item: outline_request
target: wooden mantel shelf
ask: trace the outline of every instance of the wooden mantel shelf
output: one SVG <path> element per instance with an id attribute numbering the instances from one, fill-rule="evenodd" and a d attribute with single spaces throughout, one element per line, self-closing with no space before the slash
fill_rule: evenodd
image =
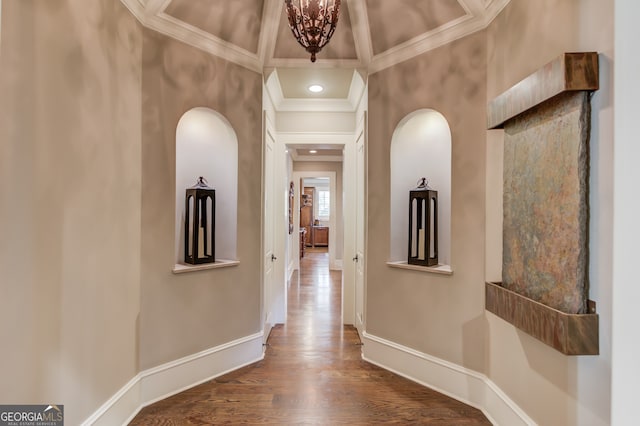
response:
<path id="1" fill-rule="evenodd" d="M 599 348 L 598 315 L 594 313 L 584 314 L 568 314 L 542 304 L 505 288 L 498 283 L 486 283 L 485 292 L 485 309 L 500 317 L 525 332 L 566 355 L 599 355 Z"/>
<path id="2" fill-rule="evenodd" d="M 506 121 L 555 96 L 568 91 L 594 91 L 599 89 L 598 64 L 598 52 L 582 52 L 580 53 L 565 53 L 549 63 L 494 99 L 488 104 L 487 119 L 488 129 L 501 128 Z"/>

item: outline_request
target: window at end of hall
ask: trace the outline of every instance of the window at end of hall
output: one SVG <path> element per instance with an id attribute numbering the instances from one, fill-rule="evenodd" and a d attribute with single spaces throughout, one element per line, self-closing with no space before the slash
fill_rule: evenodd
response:
<path id="1" fill-rule="evenodd" d="M 319 190 L 317 195 L 318 201 L 318 210 L 317 214 L 319 218 L 328 219 L 330 216 L 330 190 Z"/>

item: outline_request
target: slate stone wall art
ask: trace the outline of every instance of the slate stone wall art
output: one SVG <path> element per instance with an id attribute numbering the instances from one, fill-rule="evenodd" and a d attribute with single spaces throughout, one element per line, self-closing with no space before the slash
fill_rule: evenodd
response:
<path id="1" fill-rule="evenodd" d="M 486 309 L 566 354 L 598 354 L 598 322 L 594 303 L 588 300 L 589 139 L 591 115 L 590 99 L 592 91 L 598 89 L 598 57 L 596 52 L 563 54 L 491 102 L 488 107 L 488 128 L 504 128 L 503 255 L 501 284 L 487 284 Z"/>
<path id="2" fill-rule="evenodd" d="M 504 287 L 551 307 L 567 313 L 586 313 L 588 290 L 587 275 L 588 263 L 588 191 L 590 110 L 589 93 L 581 91 L 562 94 L 508 121 L 504 127 L 503 257 L 502 282 Z"/>

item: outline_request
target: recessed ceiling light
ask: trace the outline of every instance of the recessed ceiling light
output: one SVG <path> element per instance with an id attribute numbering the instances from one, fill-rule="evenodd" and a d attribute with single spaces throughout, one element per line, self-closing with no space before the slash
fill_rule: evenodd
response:
<path id="1" fill-rule="evenodd" d="M 323 86 L 317 84 L 311 85 L 309 85 L 308 90 L 314 93 L 318 93 L 323 91 L 324 90 Z"/>
<path id="2" fill-rule="evenodd" d="M 311 150 L 309 151 L 312 155 L 313 154 L 317 153 L 317 150 Z"/>

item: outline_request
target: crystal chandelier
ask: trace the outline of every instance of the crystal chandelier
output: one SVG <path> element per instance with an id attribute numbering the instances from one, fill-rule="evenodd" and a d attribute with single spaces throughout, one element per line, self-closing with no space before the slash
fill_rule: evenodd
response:
<path id="1" fill-rule="evenodd" d="M 316 62 L 316 55 L 329 41 L 335 30 L 338 19 L 341 0 L 285 0 L 286 7 L 288 18 L 290 28 L 297 41 L 311 54 L 311 62 Z"/>

